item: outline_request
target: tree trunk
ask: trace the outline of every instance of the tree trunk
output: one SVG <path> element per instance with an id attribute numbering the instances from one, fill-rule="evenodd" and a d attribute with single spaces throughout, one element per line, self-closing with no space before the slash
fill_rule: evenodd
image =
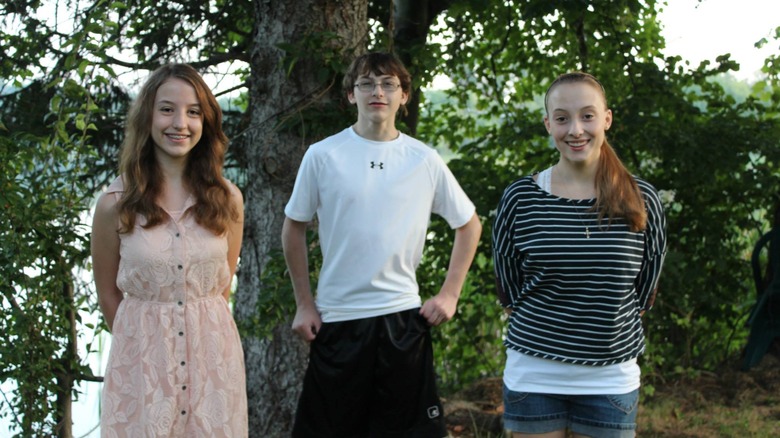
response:
<path id="1" fill-rule="evenodd" d="M 74 366 L 78 361 L 78 339 L 76 315 L 76 305 L 74 301 L 74 287 L 71 279 L 68 275 L 62 286 L 64 314 L 60 321 L 66 321 L 69 327 L 67 340 L 61 357 L 54 359 L 60 362 L 60 369 L 54 372 L 57 380 L 56 407 L 57 406 L 55 417 L 56 421 L 55 430 L 58 438 L 73 438 L 72 428 L 73 418 L 72 419 L 73 391 L 74 383 L 76 379 Z"/>
<path id="2" fill-rule="evenodd" d="M 419 70 L 415 62 L 414 55 L 420 47 L 425 46 L 430 28 L 437 16 L 451 4 L 452 0 L 394 0 L 395 9 L 393 15 L 394 24 L 393 29 L 393 45 L 400 59 L 409 70 L 413 77 L 418 81 L 423 72 Z M 412 81 L 416 84 L 413 89 L 409 101 L 406 106 L 408 113 L 402 118 L 408 129 L 410 135 L 415 136 L 419 118 L 419 108 L 421 93 L 419 82 Z"/>
<path id="3" fill-rule="evenodd" d="M 267 299 L 289 301 L 290 288 L 272 288 L 260 281 L 271 257 L 281 248 L 280 234 L 284 217 L 284 207 L 291 193 L 298 167 L 307 146 L 323 137 L 302 112 L 314 110 L 325 113 L 341 95 L 340 76 L 332 75 L 324 80 L 321 75 L 326 52 L 330 51 L 346 63 L 364 47 L 367 34 L 367 0 L 271 0 L 254 2 L 256 29 L 251 54 L 250 127 L 240 141 L 246 150 L 248 183 L 244 191 L 245 203 L 245 234 L 241 257 L 235 307 L 236 320 L 240 327 L 252 326 L 254 320 L 266 325 L 275 316 L 258 313 L 258 303 Z M 242 333 L 246 362 L 250 435 L 268 437 L 289 436 L 303 375 L 308 357 L 308 347 L 289 329 L 293 314 L 288 314 L 283 321 L 274 320 L 268 337 L 256 330 Z M 321 41 L 323 46 L 308 50 L 300 46 L 304 37 L 308 41 Z M 285 51 L 279 48 L 280 44 L 291 44 L 297 49 Z M 339 35 L 337 40 L 327 40 L 322 32 Z M 328 126 L 330 135 L 346 126 Z M 298 123 L 294 128 L 288 127 L 292 122 Z"/>

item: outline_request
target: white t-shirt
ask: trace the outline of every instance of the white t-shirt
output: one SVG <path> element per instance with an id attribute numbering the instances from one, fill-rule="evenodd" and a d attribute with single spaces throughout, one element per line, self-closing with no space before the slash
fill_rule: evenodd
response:
<path id="1" fill-rule="evenodd" d="M 331 322 L 358 319 L 388 314 L 419 307 L 421 303 L 415 272 L 420 261 L 431 213 L 441 215 L 453 229 L 467 224 L 476 209 L 436 151 L 419 141 L 403 134 L 393 141 L 379 142 L 361 138 L 351 127 L 311 146 L 303 158 L 292 195 L 284 211 L 290 219 L 302 222 L 311 221 L 316 213 L 319 220 L 319 236 L 323 257 L 323 263 L 317 286 L 316 303 L 324 322 Z"/>

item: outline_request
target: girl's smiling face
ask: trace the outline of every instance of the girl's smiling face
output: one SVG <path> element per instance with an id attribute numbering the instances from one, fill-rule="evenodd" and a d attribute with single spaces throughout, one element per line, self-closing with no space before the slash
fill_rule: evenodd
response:
<path id="1" fill-rule="evenodd" d="M 156 93 L 153 112 L 151 136 L 156 146 L 155 152 L 158 158 L 185 158 L 202 137 L 203 121 L 201 106 L 194 87 L 184 80 L 176 78 L 170 78 L 160 85 Z"/>
<path id="2" fill-rule="evenodd" d="M 610 127 L 612 120 L 611 110 L 607 109 L 605 99 L 601 91 L 592 84 L 585 82 L 558 83 L 547 95 L 547 104 L 548 112 L 544 119 L 545 127 L 553 139 L 562 159 L 573 165 L 595 165 L 600 155 L 601 146 L 604 142 L 606 130 Z"/>

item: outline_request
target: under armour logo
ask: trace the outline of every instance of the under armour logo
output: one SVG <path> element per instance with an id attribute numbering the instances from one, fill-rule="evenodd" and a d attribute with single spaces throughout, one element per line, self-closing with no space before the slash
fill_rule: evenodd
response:
<path id="1" fill-rule="evenodd" d="M 381 171 L 383 168 L 384 162 L 375 163 L 374 161 L 371 161 L 370 164 L 370 168 L 373 168 L 371 169 L 378 167 Z"/>
<path id="2" fill-rule="evenodd" d="M 430 419 L 432 419 L 436 418 L 440 416 L 440 412 L 438 406 L 432 406 L 427 409 L 427 414 Z"/>

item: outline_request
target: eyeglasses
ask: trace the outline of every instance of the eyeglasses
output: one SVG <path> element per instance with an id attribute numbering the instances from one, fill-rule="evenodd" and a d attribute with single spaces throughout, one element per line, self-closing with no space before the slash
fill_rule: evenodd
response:
<path id="1" fill-rule="evenodd" d="M 358 88 L 359 91 L 364 92 L 372 92 L 378 84 L 384 92 L 393 92 L 402 86 L 400 84 L 390 81 L 384 81 L 379 83 L 375 83 L 370 81 L 362 81 L 355 84 L 354 86 Z"/>

